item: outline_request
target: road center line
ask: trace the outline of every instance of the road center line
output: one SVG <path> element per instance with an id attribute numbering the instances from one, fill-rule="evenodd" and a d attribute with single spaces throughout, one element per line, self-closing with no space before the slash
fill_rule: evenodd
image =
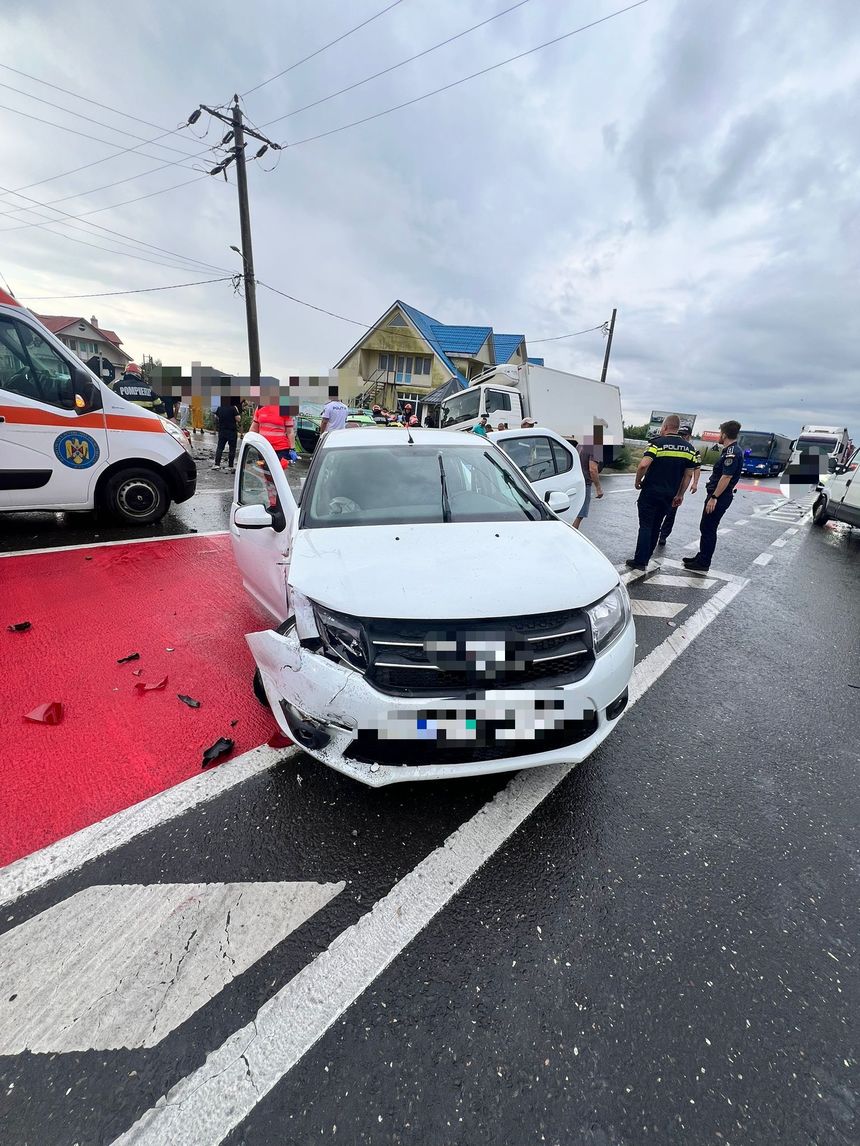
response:
<path id="1" fill-rule="evenodd" d="M 523 771 L 392 888 L 390 892 L 264 1004 L 252 1022 L 229 1037 L 198 1070 L 179 1082 L 116 1141 L 115 1146 L 163 1146 L 216 1146 L 233 1130 L 463 887 L 576 765 L 565 764 Z M 749 582 L 735 577 L 633 669 L 629 704 L 633 706 Z"/>

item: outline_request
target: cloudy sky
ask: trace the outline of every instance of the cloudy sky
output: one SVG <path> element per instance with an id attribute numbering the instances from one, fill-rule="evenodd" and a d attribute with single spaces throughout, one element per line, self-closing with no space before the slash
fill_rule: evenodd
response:
<path id="1" fill-rule="evenodd" d="M 363 125 L 335 130 L 431 91 L 614 12 L 625 0 L 529 0 L 475 31 L 334 99 L 324 98 L 513 6 L 515 0 L 402 0 L 365 27 L 295 67 L 291 66 L 387 6 L 392 0 L 138 0 L 132 5 L 103 0 L 5 0 L 0 11 L 1 186 L 61 209 L 32 214 L 21 195 L 0 195 L 0 270 L 16 293 L 44 313 L 83 314 L 119 331 L 129 351 L 186 366 L 196 359 L 239 374 L 248 372 L 243 305 L 228 282 L 165 292 L 78 300 L 41 298 L 184 283 L 236 270 L 239 235 L 234 181 L 199 176 L 223 130 L 205 121 L 136 150 L 120 152 L 177 127 L 200 102 L 224 105 L 238 89 L 250 119 L 288 147 L 253 164 L 249 174 L 257 274 L 263 282 L 345 317 L 369 324 L 398 296 L 448 323 L 489 323 L 501 331 L 522 332 L 550 365 L 595 376 L 603 354 L 600 334 L 539 343 L 619 315 L 609 379 L 621 387 L 626 421 L 641 422 L 653 407 L 697 413 L 702 427 L 736 416 L 748 427 L 796 433 L 803 422 L 847 424 L 860 439 L 860 177 L 860 2 L 847 0 L 653 0 L 516 62 Z M 355 340 L 360 329 L 259 289 L 263 371 L 278 376 L 326 371 Z"/>

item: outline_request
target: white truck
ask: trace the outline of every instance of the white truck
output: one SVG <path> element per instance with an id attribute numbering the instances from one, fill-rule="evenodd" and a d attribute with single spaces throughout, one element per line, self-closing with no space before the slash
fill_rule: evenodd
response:
<path id="1" fill-rule="evenodd" d="M 817 454 L 827 458 L 829 471 L 834 472 L 837 467 L 845 465 L 853 452 L 853 445 L 846 427 L 808 425 L 802 427 L 801 433 L 795 442 L 789 464 L 798 465 L 802 454 Z"/>
<path id="2" fill-rule="evenodd" d="M 479 422 L 482 414 L 488 414 L 492 431 L 502 422 L 512 430 L 520 427 L 523 419 L 531 418 L 540 426 L 551 429 L 566 439 L 604 448 L 603 462 L 611 461 L 612 453 L 624 444 L 620 392 L 616 386 L 549 368 L 530 365 L 504 365 L 491 368 L 479 376 L 471 386 L 448 398 L 442 403 L 440 428 L 468 431 Z"/>

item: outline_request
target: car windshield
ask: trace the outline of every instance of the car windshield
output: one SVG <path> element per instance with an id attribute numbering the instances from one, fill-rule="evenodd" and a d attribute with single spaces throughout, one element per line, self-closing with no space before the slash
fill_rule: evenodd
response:
<path id="1" fill-rule="evenodd" d="M 823 455 L 830 455 L 836 447 L 836 438 L 808 438 L 800 437 L 797 442 L 797 450 L 801 453 Z"/>
<path id="2" fill-rule="evenodd" d="M 555 520 L 535 494 L 494 446 L 485 448 L 417 444 L 392 450 L 381 446 L 325 449 L 309 476 L 303 495 L 302 528 L 319 528 L 417 523 L 452 523 L 493 521 Z"/>

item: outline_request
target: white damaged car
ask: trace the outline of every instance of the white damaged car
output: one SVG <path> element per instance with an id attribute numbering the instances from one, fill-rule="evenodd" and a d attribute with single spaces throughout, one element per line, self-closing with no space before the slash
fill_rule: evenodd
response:
<path id="1" fill-rule="evenodd" d="M 246 637 L 258 665 L 255 690 L 269 704 L 282 731 L 314 758 L 368 785 L 507 771 L 586 758 L 612 730 L 626 706 L 636 644 L 629 599 L 614 567 L 588 540 L 557 517 L 570 507 L 567 492 L 546 490 L 542 499 L 501 449 L 480 436 L 457 432 L 385 429 L 329 432 L 319 440 L 298 505 L 275 453 L 264 437 L 249 432 L 242 442 L 230 519 L 233 549 L 246 588 L 274 619 L 278 627 Z"/>

